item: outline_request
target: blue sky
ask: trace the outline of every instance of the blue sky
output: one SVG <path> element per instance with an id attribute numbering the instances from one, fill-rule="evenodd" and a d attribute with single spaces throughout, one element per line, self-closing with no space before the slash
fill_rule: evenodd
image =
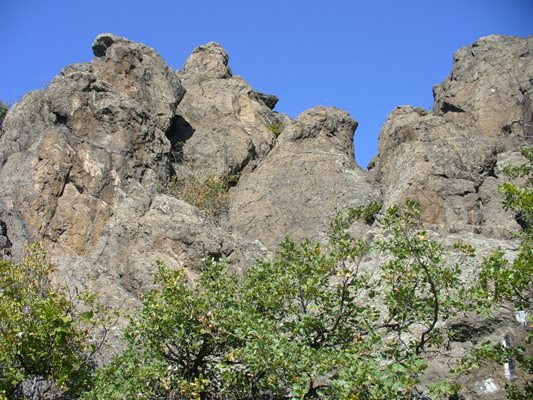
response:
<path id="1" fill-rule="evenodd" d="M 483 36 L 494 33 L 527 36 L 533 33 L 533 0 L 469 0 L 425 1 L 345 0 L 189 1 L 35 0 L 0 0 L 0 32 L 2 39 L 2 59 L 0 63 L 0 98 L 10 103 L 17 101 L 26 92 L 44 87 L 63 67 L 73 63 L 90 61 L 92 57 L 91 42 L 98 33 L 111 32 L 148 45 L 156 49 L 173 69 L 179 69 L 194 48 L 209 41 L 218 41 L 228 51 L 233 74 L 242 76 L 257 90 L 277 95 L 280 99 L 276 110 L 294 117 L 304 110 L 317 105 L 334 106 L 347 110 L 360 123 L 355 140 L 357 162 L 364 167 L 376 152 L 379 131 L 388 114 L 395 106 L 408 104 L 428 108 L 432 107 L 432 87 L 443 80 L 450 72 L 453 51 Z"/>

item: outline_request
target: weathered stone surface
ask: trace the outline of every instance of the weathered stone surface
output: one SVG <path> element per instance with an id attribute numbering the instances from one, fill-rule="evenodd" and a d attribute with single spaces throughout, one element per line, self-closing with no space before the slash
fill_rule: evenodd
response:
<path id="1" fill-rule="evenodd" d="M 526 39 L 511 36 L 491 35 L 482 38 L 470 46 L 462 48 L 455 52 L 453 69 L 450 76 L 441 84 L 434 87 L 435 102 L 434 112 L 465 127 L 476 127 L 485 135 L 491 137 L 524 136 L 527 132 L 527 119 L 531 120 L 531 103 L 533 80 L 533 35 Z"/>
<path id="2" fill-rule="evenodd" d="M 194 207 L 173 197 L 161 194 L 154 195 L 147 192 L 140 186 L 130 192 L 118 206 L 102 231 L 98 241 L 84 257 L 78 257 L 76 252 L 68 251 L 51 246 L 54 261 L 60 272 L 60 278 L 76 277 L 78 285 L 98 291 L 109 304 L 123 305 L 128 303 L 137 305 L 138 295 L 152 285 L 152 273 L 158 260 L 163 261 L 166 265 L 177 268 L 184 268 L 190 278 L 194 278 L 203 265 L 204 258 L 211 257 L 217 259 L 226 258 L 237 273 L 240 265 L 248 265 L 258 258 L 267 256 L 266 250 L 260 243 L 231 234 L 207 219 Z"/>
<path id="3" fill-rule="evenodd" d="M 97 241 L 115 205 L 133 182 L 149 187 L 162 179 L 168 178 L 170 171 L 169 154 L 171 147 L 166 134 L 174 114 L 174 108 L 184 93 L 179 80 L 172 71 L 154 51 L 142 45 L 111 35 L 100 35 L 95 42 L 107 42 L 106 52 L 89 64 L 80 64 L 65 68 L 46 91 L 32 93 L 17 105 L 6 120 L 2 143 L 0 186 L 11 189 L 2 199 L 2 213 L 20 215 L 26 232 L 13 232 L 14 237 L 32 240 L 45 238 L 82 254 Z M 20 240 L 16 240 L 16 254 L 20 254 Z M 16 225 L 10 223 L 12 231 Z"/>
<path id="4" fill-rule="evenodd" d="M 450 366 L 458 364 L 462 358 L 480 344 L 488 341 L 495 344 L 500 344 L 505 340 L 507 345 L 524 346 L 524 339 L 527 332 L 526 326 L 518 320 L 515 313 L 507 309 L 499 309 L 494 311 L 486 317 L 472 313 L 462 316 L 458 316 L 445 322 L 445 326 L 453 328 L 456 333 L 449 338 L 446 352 L 427 354 L 428 367 L 421 377 L 422 385 L 430 385 L 439 380 L 448 379 L 461 385 L 461 398 L 467 400 L 482 399 L 506 399 L 504 388 L 511 380 L 504 366 L 497 366 L 493 364 L 482 366 L 478 369 L 458 376 L 450 374 Z M 461 281 L 471 283 L 479 274 L 479 260 L 489 255 L 496 249 L 502 249 L 510 260 L 517 251 L 519 244 L 518 240 L 495 239 L 476 234 L 452 234 L 446 233 L 440 234 L 432 233 L 432 237 L 444 245 L 447 255 L 447 261 L 461 266 Z M 475 248 L 479 259 L 472 259 L 454 249 L 454 244 L 458 241 L 467 242 Z M 520 371 L 514 371 L 515 375 L 513 379 L 523 380 L 525 378 Z"/>
<path id="5" fill-rule="evenodd" d="M 6 224 L 2 221 L 0 219 L 0 260 L 2 259 L 9 258 L 11 254 L 11 243 L 8 237 L 7 238 L 7 233 Z"/>
<path id="6" fill-rule="evenodd" d="M 97 36 L 93 46 L 96 57 L 91 63 L 75 65 L 65 68 L 46 90 L 29 94 L 10 111 L 0 137 L 0 251 L 18 261 L 23 255 L 25 242 L 44 240 L 52 261 L 57 267 L 57 281 L 96 292 L 103 302 L 112 306 L 131 310 L 139 305 L 138 294 L 151 285 L 154 266 L 158 259 L 173 267 L 184 268 L 193 280 L 206 257 L 227 258 L 235 272 L 268 254 L 259 242 L 229 233 L 208 219 L 193 206 L 158 192 L 172 174 L 172 164 L 176 157 L 172 143 L 177 116 L 176 107 L 185 92 L 178 77 L 151 48 L 110 34 Z M 250 101 L 242 100 L 240 104 L 253 104 L 271 114 L 270 109 L 251 96 L 252 90 L 240 79 L 232 79 L 231 83 L 239 90 L 233 94 L 238 99 L 240 90 Z M 122 319 L 111 335 L 108 357 L 120 350 Z M 262 130 L 273 144 L 273 136 L 263 124 Z"/>
<path id="7" fill-rule="evenodd" d="M 225 50 L 217 42 L 210 42 L 195 49 L 187 60 L 183 68 L 180 72 L 181 77 L 185 83 L 196 82 L 213 79 L 224 79 L 232 77 L 232 71 L 228 65 L 229 57 Z"/>
<path id="8" fill-rule="evenodd" d="M 500 169 L 496 168 L 499 153 L 517 143 L 499 140 L 487 136 L 475 128 L 461 128 L 456 124 L 430 112 L 410 107 L 401 107 L 392 112 L 381 132 L 379 147 L 379 155 L 375 165 L 376 178 L 381 186 L 385 201 L 385 206 L 401 203 L 410 198 L 418 201 L 422 207 L 422 221 L 429 226 L 452 232 L 471 231 L 498 237 L 510 237 L 519 227 L 514 221 L 512 215 L 502 209 L 498 189 L 502 181 Z"/>
<path id="9" fill-rule="evenodd" d="M 26 241 L 45 240 L 52 259 L 58 264 L 59 277 L 72 280 L 81 286 L 96 288 L 112 304 L 136 304 L 136 293 L 150 284 L 152 270 L 156 260 L 160 259 L 171 265 L 186 268 L 193 276 L 205 257 L 226 257 L 236 269 L 267 253 L 259 243 L 224 232 L 190 205 L 157 193 L 172 174 L 172 163 L 175 159 L 171 141 L 176 119 L 176 107 L 185 92 L 178 77 L 151 48 L 110 34 L 103 34 L 96 38 L 93 47 L 96 56 L 92 63 L 80 64 L 65 68 L 46 90 L 29 94 L 10 111 L 0 137 L 0 213 L 2 246 L 7 247 L 16 260 L 22 258 Z"/>
<path id="10" fill-rule="evenodd" d="M 521 229 L 513 214 L 503 209 L 499 186 L 508 179 L 503 173 L 503 166 L 524 164 L 525 160 L 516 149 L 521 146 L 530 144 L 528 123 L 531 119 L 531 85 L 533 81 L 533 68 L 532 38 L 525 39 L 499 36 L 489 36 L 455 53 L 452 75 L 440 85 L 434 88 L 435 99 L 434 112 L 408 106 L 399 107 L 390 114 L 380 134 L 379 153 L 374 160 L 372 171 L 382 191 L 385 207 L 402 202 L 409 198 L 417 200 L 422 206 L 421 222 L 433 233 L 437 231 L 451 252 L 453 241 L 466 239 L 482 254 L 487 254 L 495 248 L 502 248 L 510 257 L 517 249 L 517 243 L 509 239 Z M 463 327 L 465 337 L 450 341 L 448 353 L 430 355 L 429 366 L 421 380 L 428 384 L 448 376 L 448 365 L 457 361 L 476 344 L 488 340 L 494 343 L 510 340 L 514 344 L 523 344 L 525 329 L 512 314 L 503 312 L 491 319 L 477 319 L 470 315 L 449 323 Z M 461 376 L 457 382 L 464 386 L 461 395 L 466 399 L 488 398 L 495 399 L 505 398 L 503 387 L 510 380 L 503 368 L 493 369 L 483 368 L 475 373 Z M 476 269 L 461 261 L 461 268 L 466 280 L 475 275 Z"/>
<path id="11" fill-rule="evenodd" d="M 510 237 L 519 227 L 513 219 L 513 215 L 503 210 L 498 189 L 505 177 L 501 175 L 502 153 L 518 147 L 527 141 L 527 124 L 523 124 L 531 114 L 530 106 L 531 84 L 533 80 L 533 65 L 532 38 L 525 39 L 503 36 L 489 36 L 456 52 L 451 76 L 440 85 L 434 88 L 435 98 L 434 112 L 408 107 L 399 107 L 390 114 L 380 134 L 379 153 L 374 162 L 374 172 L 383 192 L 386 206 L 412 198 L 420 202 L 423 210 L 422 219 L 427 226 L 451 232 L 475 232 L 494 237 Z"/>
<path id="12" fill-rule="evenodd" d="M 212 42 L 198 48 L 194 51 L 178 74 L 186 89 L 186 94 L 177 109 L 178 117 L 175 124 L 174 138 L 179 144 L 180 162 L 184 161 L 195 169 L 197 174 L 206 176 L 210 175 L 221 176 L 240 173 L 244 170 L 253 169 L 257 161 L 266 155 L 274 145 L 275 137 L 270 126 L 283 125 L 289 118 L 271 111 L 276 102 L 273 97 L 255 92 L 241 77 L 233 77 L 228 64 L 228 56 L 219 44 Z"/>
<path id="13" fill-rule="evenodd" d="M 305 238 L 320 239 L 326 234 L 329 221 L 335 210 L 363 204 L 380 198 L 378 189 L 367 181 L 366 172 L 356 166 L 353 156 L 353 134 L 357 124 L 346 112 L 333 108 L 316 107 L 303 113 L 282 132 L 275 147 L 259 165 L 253 173 L 243 176 L 231 195 L 231 203 L 229 217 L 229 225 L 246 236 L 256 238 L 272 249 L 288 235 L 298 240 Z"/>

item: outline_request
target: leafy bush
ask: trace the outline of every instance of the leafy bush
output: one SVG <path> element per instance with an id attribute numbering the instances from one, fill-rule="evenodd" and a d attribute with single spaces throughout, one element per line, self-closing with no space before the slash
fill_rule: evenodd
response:
<path id="1" fill-rule="evenodd" d="M 510 183 L 502 186 L 505 207 L 525 220 L 519 254 L 510 262 L 499 249 L 485 259 L 473 284 L 467 288 L 461 281 L 459 266 L 448 263 L 443 247 L 418 225 L 418 204 L 409 201 L 402 207 L 392 207 L 378 215 L 381 205 L 377 203 L 338 214 L 331 222 L 329 241 L 325 244 L 308 241 L 299 243 L 286 239 L 273 259 L 259 261 L 240 277 L 230 273 L 225 261 L 209 260 L 197 280 L 189 282 L 183 271 L 170 269 L 159 263 L 154 279 L 154 288 L 145 294 L 139 317 L 132 320 L 125 334 L 127 349 L 109 365 L 92 374 L 92 355 L 97 346 L 89 343 L 87 331 L 79 328 L 95 322 L 94 312 L 78 313 L 71 299 L 50 286 L 49 277 L 53 267 L 46 263 L 41 247 L 34 247 L 24 262 L 17 266 L 7 262 L 0 263 L 0 392 L 6 398 L 22 397 L 28 389 L 31 396 L 94 399 L 201 399 L 210 400 L 273 399 L 420 399 L 419 377 L 426 367 L 425 352 L 442 348 L 453 333 L 447 331 L 446 320 L 465 312 L 489 313 L 497 305 L 528 312 L 531 325 L 533 286 L 533 242 L 531 222 L 531 165 L 507 170 L 513 176 L 526 178 L 526 187 Z M 484 343 L 467 356 L 457 368 L 458 374 L 492 361 L 501 364 L 514 360 L 527 373 L 533 373 L 533 360 L 523 347 Z M 355 218 L 377 226 L 378 230 L 366 239 L 354 239 L 346 231 Z M 433 399 L 449 397 L 456 394 L 460 387 L 450 382 L 434 382 L 430 390 Z M 527 383 L 507 386 L 508 397 L 515 400 L 532 398 L 533 386 Z M 468 256 L 475 256 L 475 249 L 465 241 L 459 241 L 454 247 Z M 531 343 L 533 334 L 529 329 L 527 341 Z"/>
<path id="2" fill-rule="evenodd" d="M 9 109 L 9 108 L 7 104 L 0 100 L 0 129 L 2 128 L 3 122 L 7 113 Z"/>
<path id="3" fill-rule="evenodd" d="M 482 313 L 487 313 L 497 305 L 506 308 L 515 313 L 520 312 L 526 316 L 527 335 L 525 343 L 530 346 L 533 342 L 533 200 L 533 148 L 529 147 L 520 150 L 528 162 L 514 167 L 509 166 L 504 169 L 504 173 L 511 178 L 521 178 L 526 184 L 520 185 L 510 182 L 504 183 L 499 190 L 504 196 L 503 204 L 505 209 L 513 211 L 524 229 L 519 235 L 521 242 L 518 253 L 512 261 L 508 261 L 504 256 L 504 252 L 498 249 L 488 256 L 482 264 L 476 285 L 472 288 L 470 300 L 473 308 Z M 462 362 L 456 371 L 463 372 L 493 362 L 503 365 L 510 362 L 516 363 L 517 367 L 529 375 L 533 374 L 533 354 L 523 346 L 495 344 L 487 342 L 472 351 Z M 506 385 L 507 397 L 514 400 L 533 398 L 533 381 L 529 380 L 522 385 L 512 384 Z"/>
<path id="4" fill-rule="evenodd" d="M 46 254 L 41 244 L 37 243 L 27 247 L 27 255 L 19 265 L 5 260 L 0 261 L 0 399 L 37 398 L 41 399 L 76 398 L 84 391 L 90 388 L 95 367 L 95 357 L 103 345 L 109 330 L 117 314 L 107 312 L 107 307 L 98 303 L 93 294 L 68 291 L 62 287 L 54 287 L 51 282 L 51 276 L 54 272 L 54 267 L 46 261 Z"/>
<path id="5" fill-rule="evenodd" d="M 441 349 L 454 332 L 446 330 L 446 320 L 465 312 L 487 313 L 497 305 L 513 304 L 517 309 L 531 311 L 533 262 L 530 224 L 524 230 L 519 255 L 510 263 L 499 250 L 483 261 L 479 275 L 471 287 L 465 287 L 460 278 L 460 267 L 447 262 L 443 248 L 418 226 L 418 204 L 409 201 L 403 208 L 391 207 L 380 216 L 375 215 L 382 207 L 378 203 L 340 213 L 332 220 L 329 242 L 325 245 L 309 241 L 298 244 L 287 238 L 273 260 L 261 260 L 240 278 L 230 274 L 224 261 L 209 261 L 197 281 L 190 283 L 181 271 L 171 270 L 159 263 L 155 279 L 156 287 L 144 296 L 140 318 L 132 321 L 127 333 L 128 349 L 113 364 L 99 371 L 94 390 L 86 394 L 86 399 L 155 398 L 180 399 L 411 399 L 419 396 L 419 376 L 425 368 L 424 354 L 429 350 Z M 455 371 L 461 373 L 484 363 L 517 361 L 525 371 L 531 373 L 532 361 L 523 348 L 485 343 L 467 356 Z M 505 197 L 505 207 L 527 217 L 531 212 L 528 190 L 511 184 L 501 187 Z M 356 217 L 369 224 L 376 222 L 380 230 L 367 240 L 353 239 L 346 231 Z M 430 390 L 433 399 L 454 397 L 460 388 L 451 381 L 434 382 Z M 533 388 L 527 383 L 523 386 L 507 385 L 509 399 L 529 399 Z M 476 250 L 465 241 L 459 241 L 454 248 L 472 258 Z M 380 262 L 379 267 L 365 262 L 369 257 Z"/>
<path id="6" fill-rule="evenodd" d="M 299 244 L 287 239 L 273 261 L 260 261 L 244 275 L 241 282 L 228 272 L 226 263 L 210 261 L 197 281 L 189 286 L 182 272 L 169 269 L 160 264 L 156 276 L 156 288 L 145 295 L 139 320 L 133 321 L 126 336 L 129 344 L 128 350 L 111 365 L 99 372 L 95 389 L 87 398 L 108 399 L 128 398 L 209 399 L 241 399 L 338 398 L 382 399 L 407 398 L 415 393 L 419 373 L 426 367 L 420 356 L 426 348 L 440 344 L 443 334 L 437 327 L 437 323 L 454 312 L 452 290 L 457 284 L 457 269 L 444 266 L 441 247 L 415 226 L 416 205 L 411 202 L 405 209 L 391 208 L 381 221 L 382 233 L 372 242 L 351 239 L 344 231 L 350 219 L 345 213 L 332 222 L 332 240 L 325 246 L 308 241 Z M 370 251 L 379 252 L 386 263 L 376 275 L 362 261 Z"/>
<path id="7" fill-rule="evenodd" d="M 281 123 L 270 123 L 272 124 L 268 125 L 269 130 L 277 137 L 281 134 L 285 126 Z"/>
<path id="8" fill-rule="evenodd" d="M 81 296 L 89 307 L 86 312 L 76 311 L 76 304 L 63 292 L 52 287 L 50 277 L 54 269 L 45 259 L 45 253 L 39 243 L 28 248 L 28 254 L 20 264 L 16 265 L 9 261 L 0 261 L 0 398 L 10 399 L 23 398 L 73 398 L 90 387 L 92 371 L 94 367 L 93 356 L 101 344 L 101 340 L 91 341 L 89 336 L 90 328 L 94 327 L 101 314 L 97 318 L 92 307 L 96 304 L 91 296 Z"/>

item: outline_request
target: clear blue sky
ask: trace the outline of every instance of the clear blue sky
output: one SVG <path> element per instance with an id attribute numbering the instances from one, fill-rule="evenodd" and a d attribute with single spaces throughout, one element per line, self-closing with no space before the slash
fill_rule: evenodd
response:
<path id="1" fill-rule="evenodd" d="M 192 49 L 209 41 L 218 41 L 228 52 L 234 74 L 242 76 L 257 90 L 278 95 L 280 100 L 276 109 L 293 117 L 314 105 L 336 106 L 348 111 L 360 124 L 356 134 L 356 160 L 364 167 L 376 152 L 379 131 L 388 114 L 395 106 L 407 104 L 428 108 L 432 107 L 432 86 L 442 81 L 450 71 L 453 51 L 474 41 L 480 37 L 493 33 L 526 36 L 533 34 L 533 0 L 452 0 L 440 1 L 328 0 L 324 1 L 300 0 L 137 1 L 87 0 L 0 0 L 0 32 L 2 39 L 0 69 L 0 98 L 11 103 L 17 101 L 25 92 L 43 87 L 65 66 L 73 63 L 90 61 L 92 57 L 91 42 L 98 33 L 111 32 L 148 45 L 156 49 L 173 69 L 180 69 Z"/>

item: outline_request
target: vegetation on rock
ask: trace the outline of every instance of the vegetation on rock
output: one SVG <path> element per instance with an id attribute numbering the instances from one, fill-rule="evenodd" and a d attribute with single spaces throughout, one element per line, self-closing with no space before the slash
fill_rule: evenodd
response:
<path id="1" fill-rule="evenodd" d="M 8 105 L 1 100 L 0 101 L 0 128 L 2 127 L 4 119 L 9 109 Z"/>
<path id="2" fill-rule="evenodd" d="M 268 129 L 277 137 L 280 135 L 285 127 L 284 124 L 280 123 L 270 123 L 272 124 L 268 125 Z"/>
<path id="3" fill-rule="evenodd" d="M 97 305 L 93 296 L 80 294 L 74 299 L 64 290 L 53 288 L 50 278 L 55 269 L 45 259 L 45 253 L 41 245 L 36 244 L 28 248 L 28 254 L 21 263 L 16 265 L 9 261 L 0 261 L 0 399 L 35 398 L 43 399 L 52 398 L 75 398 L 91 386 L 92 372 L 95 366 L 93 357 L 105 338 L 105 333 L 92 337 L 93 329 L 101 323 L 105 317 L 104 309 Z"/>
<path id="4" fill-rule="evenodd" d="M 229 200 L 229 188 L 238 181 L 238 175 L 230 175 L 222 178 L 213 176 L 203 177 L 199 177 L 191 174 L 189 175 L 176 175 L 167 183 L 166 188 L 168 193 L 196 207 L 207 216 L 214 217 L 218 217 L 227 213 Z"/>
<path id="5" fill-rule="evenodd" d="M 514 212 L 523 229 L 519 236 L 521 240 L 519 251 L 512 261 L 507 260 L 502 250 L 496 250 L 488 257 L 484 261 L 478 276 L 478 282 L 473 288 L 471 297 L 472 305 L 478 312 L 486 313 L 496 306 L 507 308 L 523 317 L 527 332 L 524 344 L 530 346 L 533 342 L 533 206 L 533 147 L 521 148 L 522 155 L 526 158 L 527 162 L 517 166 L 507 166 L 503 171 L 508 177 L 521 180 L 522 184 L 507 182 L 502 185 L 500 190 L 504 197 L 503 203 L 505 208 Z M 501 365 L 513 362 L 528 378 L 521 384 L 510 383 L 506 384 L 506 391 L 509 399 L 518 400 L 525 400 L 533 398 L 533 355 L 531 349 L 527 350 L 524 346 L 511 345 L 504 343 L 493 344 L 486 342 L 477 348 L 463 360 L 457 371 L 464 372 L 490 362 L 495 362 Z"/>
<path id="6" fill-rule="evenodd" d="M 181 271 L 171 270 L 160 264 L 155 279 L 156 287 L 145 295 L 140 318 L 133 321 L 127 333 L 128 349 L 109 366 L 99 371 L 94 390 L 86 396 L 91 399 L 149 398 L 188 399 L 409 399 L 418 395 L 419 377 L 426 367 L 424 352 L 441 348 L 456 333 L 445 324 L 450 318 L 468 312 L 486 313 L 502 303 L 531 312 L 532 285 L 531 230 L 526 227 L 519 255 L 510 263 L 498 250 L 484 260 L 479 277 L 468 287 L 461 282 L 459 265 L 448 263 L 442 246 L 417 225 L 418 205 L 408 201 L 403 208 L 391 207 L 377 220 L 381 230 L 370 239 L 352 239 L 346 230 L 356 217 L 371 223 L 379 204 L 340 213 L 332 222 L 328 245 L 308 241 L 299 244 L 286 239 L 272 261 L 260 261 L 239 279 L 228 273 L 226 262 L 210 260 L 197 281 L 190 285 Z M 521 347 L 506 347 L 486 343 L 464 360 L 456 370 L 461 373 L 482 363 L 517 360 L 527 373 L 531 373 L 532 360 Z M 531 213 L 530 204 L 523 198 L 528 192 L 511 183 L 503 187 L 507 207 L 519 213 Z M 447 381 L 434 383 L 429 390 L 434 398 L 450 398 L 460 389 L 457 385 Z M 531 384 L 522 387 L 508 385 L 509 399 L 526 399 L 531 393 Z M 383 261 L 377 271 L 364 263 L 369 253 Z M 471 255 L 474 248 L 462 241 L 456 249 Z"/>

